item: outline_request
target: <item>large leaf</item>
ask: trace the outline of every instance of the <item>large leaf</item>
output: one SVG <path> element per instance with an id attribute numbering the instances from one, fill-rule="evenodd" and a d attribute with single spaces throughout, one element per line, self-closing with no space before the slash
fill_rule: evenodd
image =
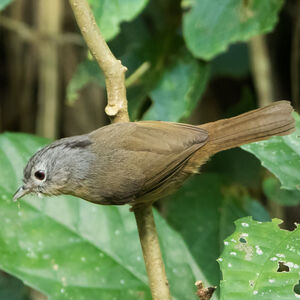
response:
<path id="1" fill-rule="evenodd" d="M 185 14 L 183 20 L 183 32 L 188 47 L 194 56 L 208 60 L 212 58 L 227 48 L 229 44 L 239 41 L 245 41 L 255 35 L 265 33 L 271 31 L 276 23 L 278 18 L 278 13 L 283 3 L 283 0 L 270 0 L 266 1 L 258 0 L 192 0 L 182 0 L 182 6 L 190 10 Z"/>
<path id="2" fill-rule="evenodd" d="M 144 116 L 144 119 L 150 120 L 179 121 L 189 116 L 197 104 L 205 88 L 209 72 L 207 63 L 199 62 L 187 53 L 184 51 L 177 56 L 176 56 L 172 65 L 167 68 L 150 94 L 153 104 Z"/>
<path id="3" fill-rule="evenodd" d="M 300 132 L 300 116 L 296 113 L 294 113 L 294 117 L 296 122 L 296 131 L 288 136 L 278 137 L 272 137 L 271 139 L 242 146 L 243 149 L 248 151 L 254 154 L 261 162 L 265 167 L 278 177 L 281 182 L 283 188 L 290 189 L 300 189 L 300 138 L 299 140 Z"/>
<path id="4" fill-rule="evenodd" d="M 48 295 L 52 299 L 151 299 L 134 217 L 129 211 L 129 207 L 114 207 L 95 205 L 74 197 L 64 196 L 39 199 L 34 196 L 28 196 L 20 202 L 20 208 L 11 201 L 12 195 L 21 182 L 22 170 L 28 158 L 47 141 L 43 139 L 24 134 L 12 134 L 8 133 L 0 135 L 0 163 L 1 167 L 0 180 L 0 268 L 20 278 L 27 284 L 34 287 Z M 166 265 L 166 269 L 172 293 L 175 299 L 196 299 L 194 283 L 196 279 L 206 280 L 181 238 L 175 231 L 171 229 L 156 212 L 155 217 Z"/>
<path id="5" fill-rule="evenodd" d="M 227 300 L 254 299 L 262 299 L 266 300 L 281 299 L 296 299 L 294 291 L 294 286 L 299 282 L 300 260 L 300 230 L 298 226 L 294 231 L 281 230 L 278 226 L 281 222 L 278 218 L 266 223 L 254 221 L 249 217 L 236 220 L 236 229 L 234 233 L 224 241 L 225 246 L 221 257 L 219 261 L 223 275 L 223 279 L 221 282 L 221 299 Z"/>
<path id="6" fill-rule="evenodd" d="M 233 189 L 224 189 L 221 184 L 221 177 L 215 174 L 202 174 L 193 178 L 186 183 L 183 188 L 176 193 L 167 203 L 167 220 L 176 230 L 180 232 L 194 257 L 200 266 L 207 279 L 214 285 L 218 285 L 220 277 L 219 267 L 216 261 L 220 254 L 223 246 L 223 240 L 234 231 L 234 227 L 233 222 L 240 217 L 251 215 L 260 220 L 269 220 L 268 215 L 264 209 L 258 202 L 251 199 L 246 195 L 240 194 Z"/>
<path id="7" fill-rule="evenodd" d="M 144 8 L 148 2 L 148 0 L 121 0 L 123 1 L 115 0 L 88 0 L 91 6 L 97 23 L 100 28 L 101 32 L 103 36 L 106 40 L 110 40 L 117 35 L 120 31 L 120 24 L 124 21 L 130 21 L 138 15 Z"/>

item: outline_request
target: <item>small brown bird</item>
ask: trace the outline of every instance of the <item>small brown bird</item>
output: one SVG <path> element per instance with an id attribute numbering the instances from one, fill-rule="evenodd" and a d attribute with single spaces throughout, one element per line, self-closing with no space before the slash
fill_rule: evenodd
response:
<path id="1" fill-rule="evenodd" d="M 114 205 L 151 203 L 175 191 L 191 175 L 198 172 L 200 166 L 206 162 L 210 156 L 218 152 L 245 144 L 267 139 L 275 135 L 286 135 L 292 133 L 295 127 L 294 120 L 291 114 L 293 110 L 288 101 L 279 101 L 268 106 L 248 112 L 232 118 L 217 121 L 198 126 L 177 123 L 154 121 L 147 121 L 112 124 L 98 129 L 88 134 L 61 139 L 52 143 L 33 155 L 24 170 L 24 185 L 18 189 L 14 196 L 14 201 L 30 192 L 49 195 L 70 194 L 97 204 Z"/>

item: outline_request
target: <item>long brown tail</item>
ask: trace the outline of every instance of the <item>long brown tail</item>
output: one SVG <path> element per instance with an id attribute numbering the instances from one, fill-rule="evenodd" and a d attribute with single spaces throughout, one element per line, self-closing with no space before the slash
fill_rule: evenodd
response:
<path id="1" fill-rule="evenodd" d="M 267 139 L 275 135 L 280 135 L 281 136 L 289 134 L 295 130 L 295 123 L 291 114 L 293 109 L 288 101 L 279 101 L 265 107 L 250 111 L 235 117 L 204 124 L 199 126 L 200 127 L 208 131 L 209 135 L 209 142 L 211 145 L 214 153 L 235 147 L 245 144 Z"/>

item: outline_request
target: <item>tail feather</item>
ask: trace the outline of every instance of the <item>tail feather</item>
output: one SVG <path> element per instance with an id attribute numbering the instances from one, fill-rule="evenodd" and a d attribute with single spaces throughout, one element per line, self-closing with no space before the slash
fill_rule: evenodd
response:
<path id="1" fill-rule="evenodd" d="M 254 110 L 229 119 L 225 119 L 198 126 L 208 131 L 209 135 L 209 142 L 213 145 L 216 152 L 236 147 L 241 145 L 258 141 L 265 140 L 275 135 L 283 136 L 292 133 L 295 128 L 295 122 L 292 115 L 293 109 L 289 101 L 277 101 L 265 107 Z"/>

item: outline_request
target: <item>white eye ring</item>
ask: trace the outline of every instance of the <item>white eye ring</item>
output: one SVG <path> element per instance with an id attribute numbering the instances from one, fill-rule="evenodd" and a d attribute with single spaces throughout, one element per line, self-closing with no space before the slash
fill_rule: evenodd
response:
<path id="1" fill-rule="evenodd" d="M 35 178 L 41 181 L 42 181 L 44 180 L 46 176 L 44 171 L 40 170 L 36 171 L 34 174 Z"/>

